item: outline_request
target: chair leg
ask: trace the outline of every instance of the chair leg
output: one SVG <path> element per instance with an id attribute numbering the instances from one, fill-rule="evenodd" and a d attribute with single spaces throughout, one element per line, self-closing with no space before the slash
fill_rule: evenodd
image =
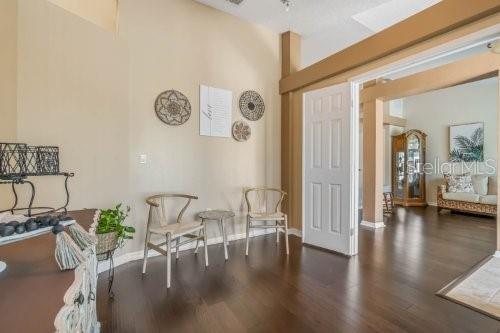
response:
<path id="1" fill-rule="evenodd" d="M 205 266 L 208 267 L 209 265 L 208 259 L 208 255 L 207 238 L 206 226 L 204 223 L 203 232 L 203 236 L 204 248 Z"/>
<path id="2" fill-rule="evenodd" d="M 177 238 L 176 243 L 176 261 L 179 257 L 179 245 L 181 238 L 179 238 L 181 237 Z"/>
<path id="3" fill-rule="evenodd" d="M 149 249 L 148 244 L 150 240 L 150 234 L 147 230 L 146 232 L 146 236 L 144 248 L 144 252 L 143 265 L 142 274 L 144 274 L 146 273 L 146 269 L 148 256 L 148 251 Z"/>
<path id="4" fill-rule="evenodd" d="M 224 220 L 221 219 L 220 222 L 222 231 L 221 231 L 223 239 L 223 243 L 224 249 L 225 260 L 228 260 L 227 240 L 227 237 L 224 224 Z"/>
<path id="5" fill-rule="evenodd" d="M 201 231 L 202 233 L 201 228 L 198 233 L 198 238 L 196 241 L 196 245 L 194 253 L 196 254 L 198 253 L 199 243 L 200 238 L 199 237 L 201 237 Z"/>
<path id="6" fill-rule="evenodd" d="M 279 244 L 279 221 L 276 221 L 276 243 Z"/>
<path id="7" fill-rule="evenodd" d="M 249 235 L 250 223 L 250 219 L 247 215 L 246 233 L 246 253 L 245 251 L 246 256 L 248 256 L 249 248 Z"/>
<path id="8" fill-rule="evenodd" d="M 289 255 L 289 247 L 288 230 L 288 226 L 287 215 L 285 215 L 285 221 L 284 219 L 285 225 L 285 234 L 286 250 L 286 254 Z"/>
<path id="9" fill-rule="evenodd" d="M 167 259 L 167 288 L 170 288 L 171 284 L 171 240 L 171 234 L 167 232 L 166 239 Z"/>

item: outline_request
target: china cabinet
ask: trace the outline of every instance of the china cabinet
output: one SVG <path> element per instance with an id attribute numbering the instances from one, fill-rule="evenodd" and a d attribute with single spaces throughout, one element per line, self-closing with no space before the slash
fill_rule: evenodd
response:
<path id="1" fill-rule="evenodd" d="M 423 167 L 425 163 L 426 139 L 426 134 L 418 130 L 412 129 L 402 134 L 392 137 L 392 191 L 394 199 L 394 204 L 406 206 L 427 206 L 426 200 L 425 175 Z"/>

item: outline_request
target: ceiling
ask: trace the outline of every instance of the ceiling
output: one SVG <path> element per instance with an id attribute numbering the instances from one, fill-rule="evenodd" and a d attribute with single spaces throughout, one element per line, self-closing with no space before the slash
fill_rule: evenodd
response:
<path id="1" fill-rule="evenodd" d="M 359 41 L 422 10 L 439 2 L 441 0 L 291 0 L 291 7 L 289 11 L 285 11 L 285 7 L 280 0 L 245 0 L 239 5 L 234 4 L 227 0 L 194 0 L 249 21 L 263 25 L 277 32 L 293 31 L 301 35 L 303 39 L 302 54 L 302 63 L 304 67 Z"/>

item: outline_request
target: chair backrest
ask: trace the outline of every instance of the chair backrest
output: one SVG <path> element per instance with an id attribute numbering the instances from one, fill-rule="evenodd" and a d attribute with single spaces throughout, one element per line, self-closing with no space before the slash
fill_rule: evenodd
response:
<path id="1" fill-rule="evenodd" d="M 248 212 L 268 212 L 269 205 L 274 208 L 273 212 L 277 213 L 280 212 L 282 202 L 286 194 L 287 193 L 280 189 L 272 188 L 251 188 L 245 190 L 245 198 L 248 208 Z M 269 201 L 273 201 L 274 198 L 274 203 Z"/>
<path id="2" fill-rule="evenodd" d="M 160 194 L 154 195 L 147 198 L 146 201 L 150 208 L 149 210 L 148 225 L 149 226 L 151 222 L 156 221 L 163 226 L 169 224 L 170 217 L 167 202 L 179 201 L 180 199 L 184 204 L 180 206 L 182 207 L 178 213 L 174 215 L 175 219 L 175 223 L 181 223 L 184 214 L 192 200 L 196 200 L 199 198 L 193 195 L 183 194 L 178 194 L 162 193 Z M 178 209 L 172 209 L 174 212 Z"/>

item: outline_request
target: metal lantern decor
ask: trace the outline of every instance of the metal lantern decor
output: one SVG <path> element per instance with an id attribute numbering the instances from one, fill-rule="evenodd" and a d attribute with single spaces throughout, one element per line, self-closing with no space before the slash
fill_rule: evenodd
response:
<path id="1" fill-rule="evenodd" d="M 27 173 L 26 167 L 26 163 L 28 146 L 23 143 L 0 143 L 0 176 L 13 175 L 19 175 Z"/>
<path id="2" fill-rule="evenodd" d="M 232 132 L 233 138 L 237 141 L 242 142 L 246 141 L 250 138 L 251 134 L 251 129 L 249 125 L 246 122 L 242 121 L 235 121 L 232 127 Z"/>
<path id="3" fill-rule="evenodd" d="M 21 143 L 0 143 L 0 176 L 28 176 L 51 175 L 55 175 L 59 174 L 59 148 L 51 146 L 31 146 Z"/>
<path id="4" fill-rule="evenodd" d="M 60 172 L 59 163 L 59 148 L 52 146 L 29 146 L 23 143 L 0 143 L 0 185 L 11 185 L 14 201 L 13 206 L 5 210 L 0 210 L 0 213 L 20 211 L 26 210 L 28 216 L 32 216 L 32 210 L 44 211 L 44 213 L 50 213 L 60 211 L 66 212 L 70 197 L 68 187 L 68 178 L 73 177 L 75 174 L 68 172 Z M 35 196 L 35 184 L 27 179 L 34 176 L 64 176 L 64 188 L 66 195 L 66 201 L 64 205 L 58 208 L 44 207 L 33 207 Z M 18 207 L 19 199 L 16 190 L 16 185 L 21 185 L 28 184 L 31 188 L 31 195 L 28 207 Z M 36 215 L 42 214 L 39 211 Z"/>
<path id="5" fill-rule="evenodd" d="M 246 91 L 242 93 L 239 101 L 239 105 L 242 115 L 247 119 L 252 121 L 256 121 L 260 119 L 263 115 L 265 110 L 265 105 L 263 99 L 257 92 L 253 91 Z"/>
<path id="6" fill-rule="evenodd" d="M 37 172 L 39 174 L 55 174 L 59 173 L 59 148 L 54 146 L 38 146 L 34 148 L 36 148 Z"/>
<path id="7" fill-rule="evenodd" d="M 158 95 L 156 99 L 154 107 L 157 115 L 160 120 L 165 123 L 169 125 L 174 126 L 181 125 L 188 121 L 190 117 L 191 113 L 191 105 L 189 101 L 185 95 L 178 91 L 174 90 L 167 90 Z"/>

